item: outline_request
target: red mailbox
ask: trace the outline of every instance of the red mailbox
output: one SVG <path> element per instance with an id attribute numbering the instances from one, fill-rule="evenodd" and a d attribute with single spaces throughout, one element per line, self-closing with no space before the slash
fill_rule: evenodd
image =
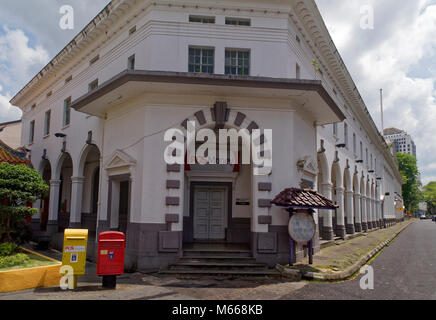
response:
<path id="1" fill-rule="evenodd" d="M 125 248 L 126 238 L 124 234 L 120 232 L 104 232 L 99 234 L 97 267 L 97 276 L 103 276 L 103 286 L 106 287 L 115 288 L 116 284 L 116 276 L 124 274 L 124 266 Z"/>

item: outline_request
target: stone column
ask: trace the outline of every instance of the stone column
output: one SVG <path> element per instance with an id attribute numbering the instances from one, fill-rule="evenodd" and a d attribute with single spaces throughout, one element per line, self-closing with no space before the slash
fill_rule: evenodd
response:
<path id="1" fill-rule="evenodd" d="M 347 218 L 346 233 L 349 234 L 354 234 L 355 232 L 354 219 L 354 202 L 353 195 L 354 195 L 353 191 L 350 190 L 345 192 L 346 200 L 346 210 Z"/>
<path id="2" fill-rule="evenodd" d="M 361 232 L 362 230 L 361 210 L 361 206 L 360 205 L 361 199 L 360 194 L 355 193 L 354 196 L 354 205 L 355 223 L 355 231 L 357 232 Z"/>
<path id="3" fill-rule="evenodd" d="M 372 218 L 371 198 L 369 197 L 365 200 L 367 201 L 366 205 L 367 217 L 368 228 L 369 230 L 373 229 Z"/>
<path id="4" fill-rule="evenodd" d="M 340 187 L 336 187 L 336 196 L 337 204 L 339 207 L 337 210 L 337 228 L 336 232 L 338 237 L 345 238 L 346 232 L 345 228 L 344 215 L 344 188 Z"/>
<path id="5" fill-rule="evenodd" d="M 373 201 L 373 208 L 375 224 L 377 228 L 381 228 L 380 227 L 378 212 L 377 203 L 375 199 Z"/>
<path id="6" fill-rule="evenodd" d="M 82 201 L 83 193 L 83 186 L 85 178 L 83 177 L 72 177 L 71 180 L 72 184 L 71 195 L 70 221 L 69 227 L 74 229 L 75 228 L 81 228 Z"/>
<path id="7" fill-rule="evenodd" d="M 322 238 L 325 240 L 333 240 L 334 238 L 333 226 L 332 215 L 332 211 L 330 210 L 321 210 L 323 219 L 323 223 Z M 329 199 L 332 199 L 332 185 L 329 183 L 324 183 L 326 184 L 322 184 L 322 194 Z"/>
<path id="8" fill-rule="evenodd" d="M 382 215 L 381 200 L 376 200 L 376 205 L 378 213 L 378 217 L 379 223 L 381 228 L 385 228 L 383 219 Z"/>
<path id="9" fill-rule="evenodd" d="M 363 232 L 367 232 L 368 231 L 367 216 L 366 203 L 367 205 L 366 196 L 361 195 L 361 218 L 362 230 Z"/>
<path id="10" fill-rule="evenodd" d="M 50 183 L 50 188 L 49 211 L 49 216 L 47 226 L 47 232 L 50 234 L 57 233 L 58 231 L 58 225 L 59 203 L 59 194 L 60 190 L 61 180 L 51 180 Z"/>

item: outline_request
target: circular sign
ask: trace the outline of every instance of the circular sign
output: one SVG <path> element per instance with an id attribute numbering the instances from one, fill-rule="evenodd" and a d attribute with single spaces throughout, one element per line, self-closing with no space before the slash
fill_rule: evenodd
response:
<path id="1" fill-rule="evenodd" d="M 300 212 L 294 214 L 290 219 L 288 228 L 289 234 L 294 241 L 300 244 L 306 244 L 314 238 L 316 230 L 316 226 L 315 222 L 313 218 L 309 213 L 305 212 Z"/>

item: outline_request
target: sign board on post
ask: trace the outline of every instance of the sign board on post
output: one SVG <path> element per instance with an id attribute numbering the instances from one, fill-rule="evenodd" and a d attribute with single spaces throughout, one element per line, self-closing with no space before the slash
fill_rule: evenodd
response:
<path id="1" fill-rule="evenodd" d="M 291 237 L 295 242 L 302 245 L 306 245 L 312 240 L 315 235 L 316 229 L 316 225 L 314 220 L 311 214 L 307 212 L 300 211 L 293 214 L 289 221 L 288 230 Z"/>

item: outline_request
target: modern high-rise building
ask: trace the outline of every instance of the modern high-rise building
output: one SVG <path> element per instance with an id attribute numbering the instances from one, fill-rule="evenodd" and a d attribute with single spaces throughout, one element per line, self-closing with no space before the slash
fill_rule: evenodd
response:
<path id="1" fill-rule="evenodd" d="M 416 153 L 416 146 L 410 135 L 406 132 L 396 128 L 390 127 L 385 129 L 384 128 L 383 134 L 385 138 L 386 139 L 391 141 L 394 142 L 396 148 L 396 152 L 405 153 L 410 154 L 417 158 Z"/>

